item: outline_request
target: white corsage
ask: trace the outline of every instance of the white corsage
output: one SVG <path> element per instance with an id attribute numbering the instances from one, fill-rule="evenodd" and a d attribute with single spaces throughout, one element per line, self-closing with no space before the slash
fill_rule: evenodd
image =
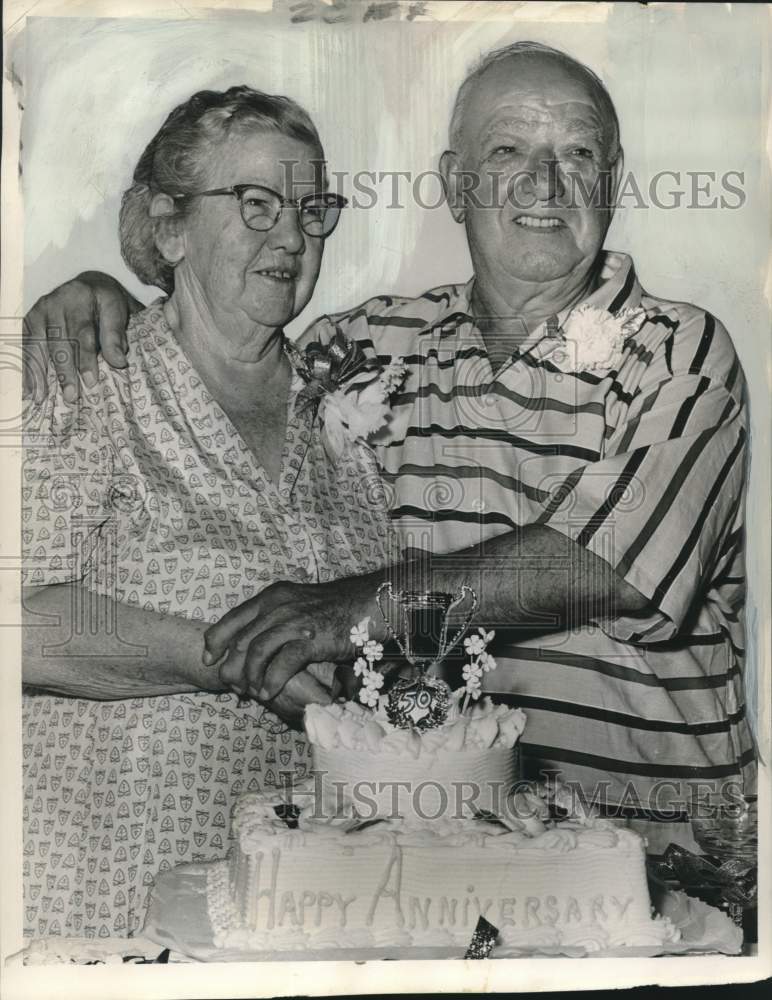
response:
<path id="1" fill-rule="evenodd" d="M 306 384 L 298 395 L 296 406 L 300 409 L 312 408 L 314 416 L 320 419 L 324 447 L 333 463 L 338 460 L 348 446 L 358 441 L 366 441 L 386 425 L 390 411 L 390 397 L 402 384 L 406 376 L 406 368 L 401 359 L 395 359 L 383 368 L 376 359 L 367 357 L 358 343 L 348 339 L 337 329 L 335 335 L 327 344 L 311 343 L 301 352 L 287 340 L 285 349 L 292 363 Z"/>
<path id="2" fill-rule="evenodd" d="M 584 303 L 570 313 L 562 327 L 563 343 L 558 346 L 550 360 L 563 372 L 589 372 L 600 374 L 617 369 L 621 363 L 625 341 L 639 330 L 645 319 L 645 311 L 641 308 L 627 308 L 615 314 Z"/>

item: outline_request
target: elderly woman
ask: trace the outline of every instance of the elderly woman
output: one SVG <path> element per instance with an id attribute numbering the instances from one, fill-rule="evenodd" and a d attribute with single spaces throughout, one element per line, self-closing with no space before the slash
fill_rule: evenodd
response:
<path id="1" fill-rule="evenodd" d="M 222 667 L 204 664 L 202 636 L 206 626 L 274 581 L 317 582 L 373 571 L 386 561 L 387 518 L 369 487 L 374 470 L 368 450 L 354 445 L 335 463 L 327 459 L 313 407 L 297 405 L 303 385 L 281 330 L 309 301 L 319 273 L 324 244 L 337 222 L 344 199 L 325 191 L 322 144 L 308 115 L 292 101 L 238 86 L 226 92 L 200 92 L 172 112 L 142 155 L 120 210 L 122 255 L 141 280 L 168 293 L 133 317 L 128 332 L 128 368 L 119 372 L 100 362 L 99 381 L 86 389 L 78 407 L 70 407 L 52 390 L 31 415 L 26 429 L 23 501 L 25 570 L 24 697 L 25 928 L 29 935 L 123 936 L 140 926 L 155 873 L 178 863 L 220 857 L 226 852 L 231 804 L 235 796 L 304 773 L 307 763 L 305 741 L 255 700 L 242 703 L 228 686 L 241 672 L 233 657 Z M 311 699 L 329 700 L 329 690 L 306 672 L 284 689 L 275 708 L 287 719 Z"/>

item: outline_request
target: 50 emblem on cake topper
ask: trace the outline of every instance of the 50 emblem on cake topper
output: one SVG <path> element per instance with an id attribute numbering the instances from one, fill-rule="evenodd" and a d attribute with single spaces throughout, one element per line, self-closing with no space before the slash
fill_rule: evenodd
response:
<path id="1" fill-rule="evenodd" d="M 438 667 L 464 636 L 479 605 L 475 592 L 465 584 L 457 597 L 444 592 L 394 592 L 391 582 L 380 585 L 377 594 L 377 603 L 389 631 L 406 659 L 418 672 L 417 678 L 398 681 L 386 696 L 385 711 L 390 722 L 398 728 L 411 728 L 422 731 L 440 726 L 447 720 L 453 696 L 464 697 L 463 712 L 470 700 L 480 696 L 482 674 L 496 666 L 495 660 L 485 650 L 495 633 L 479 629 L 477 635 L 465 639 L 464 645 L 472 661 L 464 667 L 465 686 L 453 694 L 446 683 L 437 677 L 428 677 L 428 672 Z M 362 651 L 353 668 L 364 682 L 359 697 L 364 704 L 374 708 L 379 703 L 383 677 L 373 664 L 383 657 L 383 646 L 369 638 L 369 619 L 351 629 L 351 641 Z M 469 605 L 451 637 L 451 616 L 468 598 Z M 386 610 L 386 600 L 397 606 L 396 616 Z"/>

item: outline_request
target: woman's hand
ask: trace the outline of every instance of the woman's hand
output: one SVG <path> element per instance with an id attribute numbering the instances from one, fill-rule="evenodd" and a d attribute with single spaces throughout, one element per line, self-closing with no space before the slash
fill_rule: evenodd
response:
<path id="1" fill-rule="evenodd" d="M 41 403 L 47 394 L 47 373 L 49 357 L 53 363 L 66 402 L 74 402 L 79 396 L 78 371 L 87 386 L 95 384 L 98 374 L 97 358 L 100 352 L 113 368 L 125 368 L 127 351 L 126 330 L 130 315 L 144 307 L 117 281 L 108 275 L 95 271 L 89 271 L 60 286 L 38 300 L 24 319 L 23 392 L 25 397 Z"/>
<path id="2" fill-rule="evenodd" d="M 110 700 L 199 691 L 219 692 L 227 689 L 221 682 L 216 669 L 202 665 L 200 659 L 205 623 L 174 615 L 164 615 L 135 606 L 121 603 L 106 595 L 94 593 L 77 582 L 33 587 L 25 586 L 22 591 L 22 681 L 25 686 L 67 697 Z M 83 622 L 88 622 L 92 628 L 83 629 Z"/>
<path id="3" fill-rule="evenodd" d="M 331 664 L 312 664 L 309 668 L 293 676 L 279 693 L 273 699 L 262 702 L 291 727 L 299 730 L 303 729 L 303 719 L 305 707 L 309 703 L 330 704 L 342 686 L 335 676 L 335 665 Z M 244 695 L 243 680 L 245 653 L 234 645 L 225 651 L 223 660 L 219 665 L 219 678 L 223 687 L 240 695 Z"/>
<path id="4" fill-rule="evenodd" d="M 305 706 L 312 703 L 323 704 L 330 704 L 333 700 L 333 691 L 325 687 L 306 670 L 293 676 L 275 698 L 265 703 L 267 707 L 293 728 L 302 730 Z"/>
<path id="5" fill-rule="evenodd" d="M 267 704 L 276 698 L 292 678 L 312 663 L 326 661 L 339 662 L 353 659 L 356 651 L 350 640 L 350 628 L 369 615 L 375 628 L 381 627 L 380 637 L 371 629 L 373 639 L 385 637 L 385 629 L 375 601 L 375 594 L 384 574 L 376 573 L 322 584 L 300 584 L 281 582 L 269 586 L 258 595 L 230 611 L 206 631 L 204 663 L 216 663 L 227 651 L 240 672 L 238 680 L 229 672 L 228 684 L 234 689 Z"/>

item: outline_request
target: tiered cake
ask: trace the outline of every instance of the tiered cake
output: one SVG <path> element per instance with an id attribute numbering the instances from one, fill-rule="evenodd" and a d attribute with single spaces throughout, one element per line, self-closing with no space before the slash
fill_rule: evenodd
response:
<path id="1" fill-rule="evenodd" d="M 245 795 L 238 803 L 234 819 L 236 843 L 229 859 L 211 866 L 208 878 L 208 908 L 216 945 L 232 949 L 278 951 L 413 948 L 447 946 L 450 954 L 463 954 L 481 915 L 498 928 L 500 943 L 521 948 L 581 946 L 587 951 L 630 945 L 660 946 L 677 935 L 669 921 L 652 918 L 645 872 L 644 844 L 637 834 L 582 815 L 557 824 L 548 819 L 545 805 L 532 791 L 506 795 L 515 778 L 515 746 L 525 722 L 522 712 L 483 700 L 461 715 L 456 701 L 445 724 L 420 734 L 393 726 L 383 711 L 383 699 L 374 714 L 355 704 L 308 707 L 305 726 L 314 751 L 315 778 L 286 796 Z"/>

